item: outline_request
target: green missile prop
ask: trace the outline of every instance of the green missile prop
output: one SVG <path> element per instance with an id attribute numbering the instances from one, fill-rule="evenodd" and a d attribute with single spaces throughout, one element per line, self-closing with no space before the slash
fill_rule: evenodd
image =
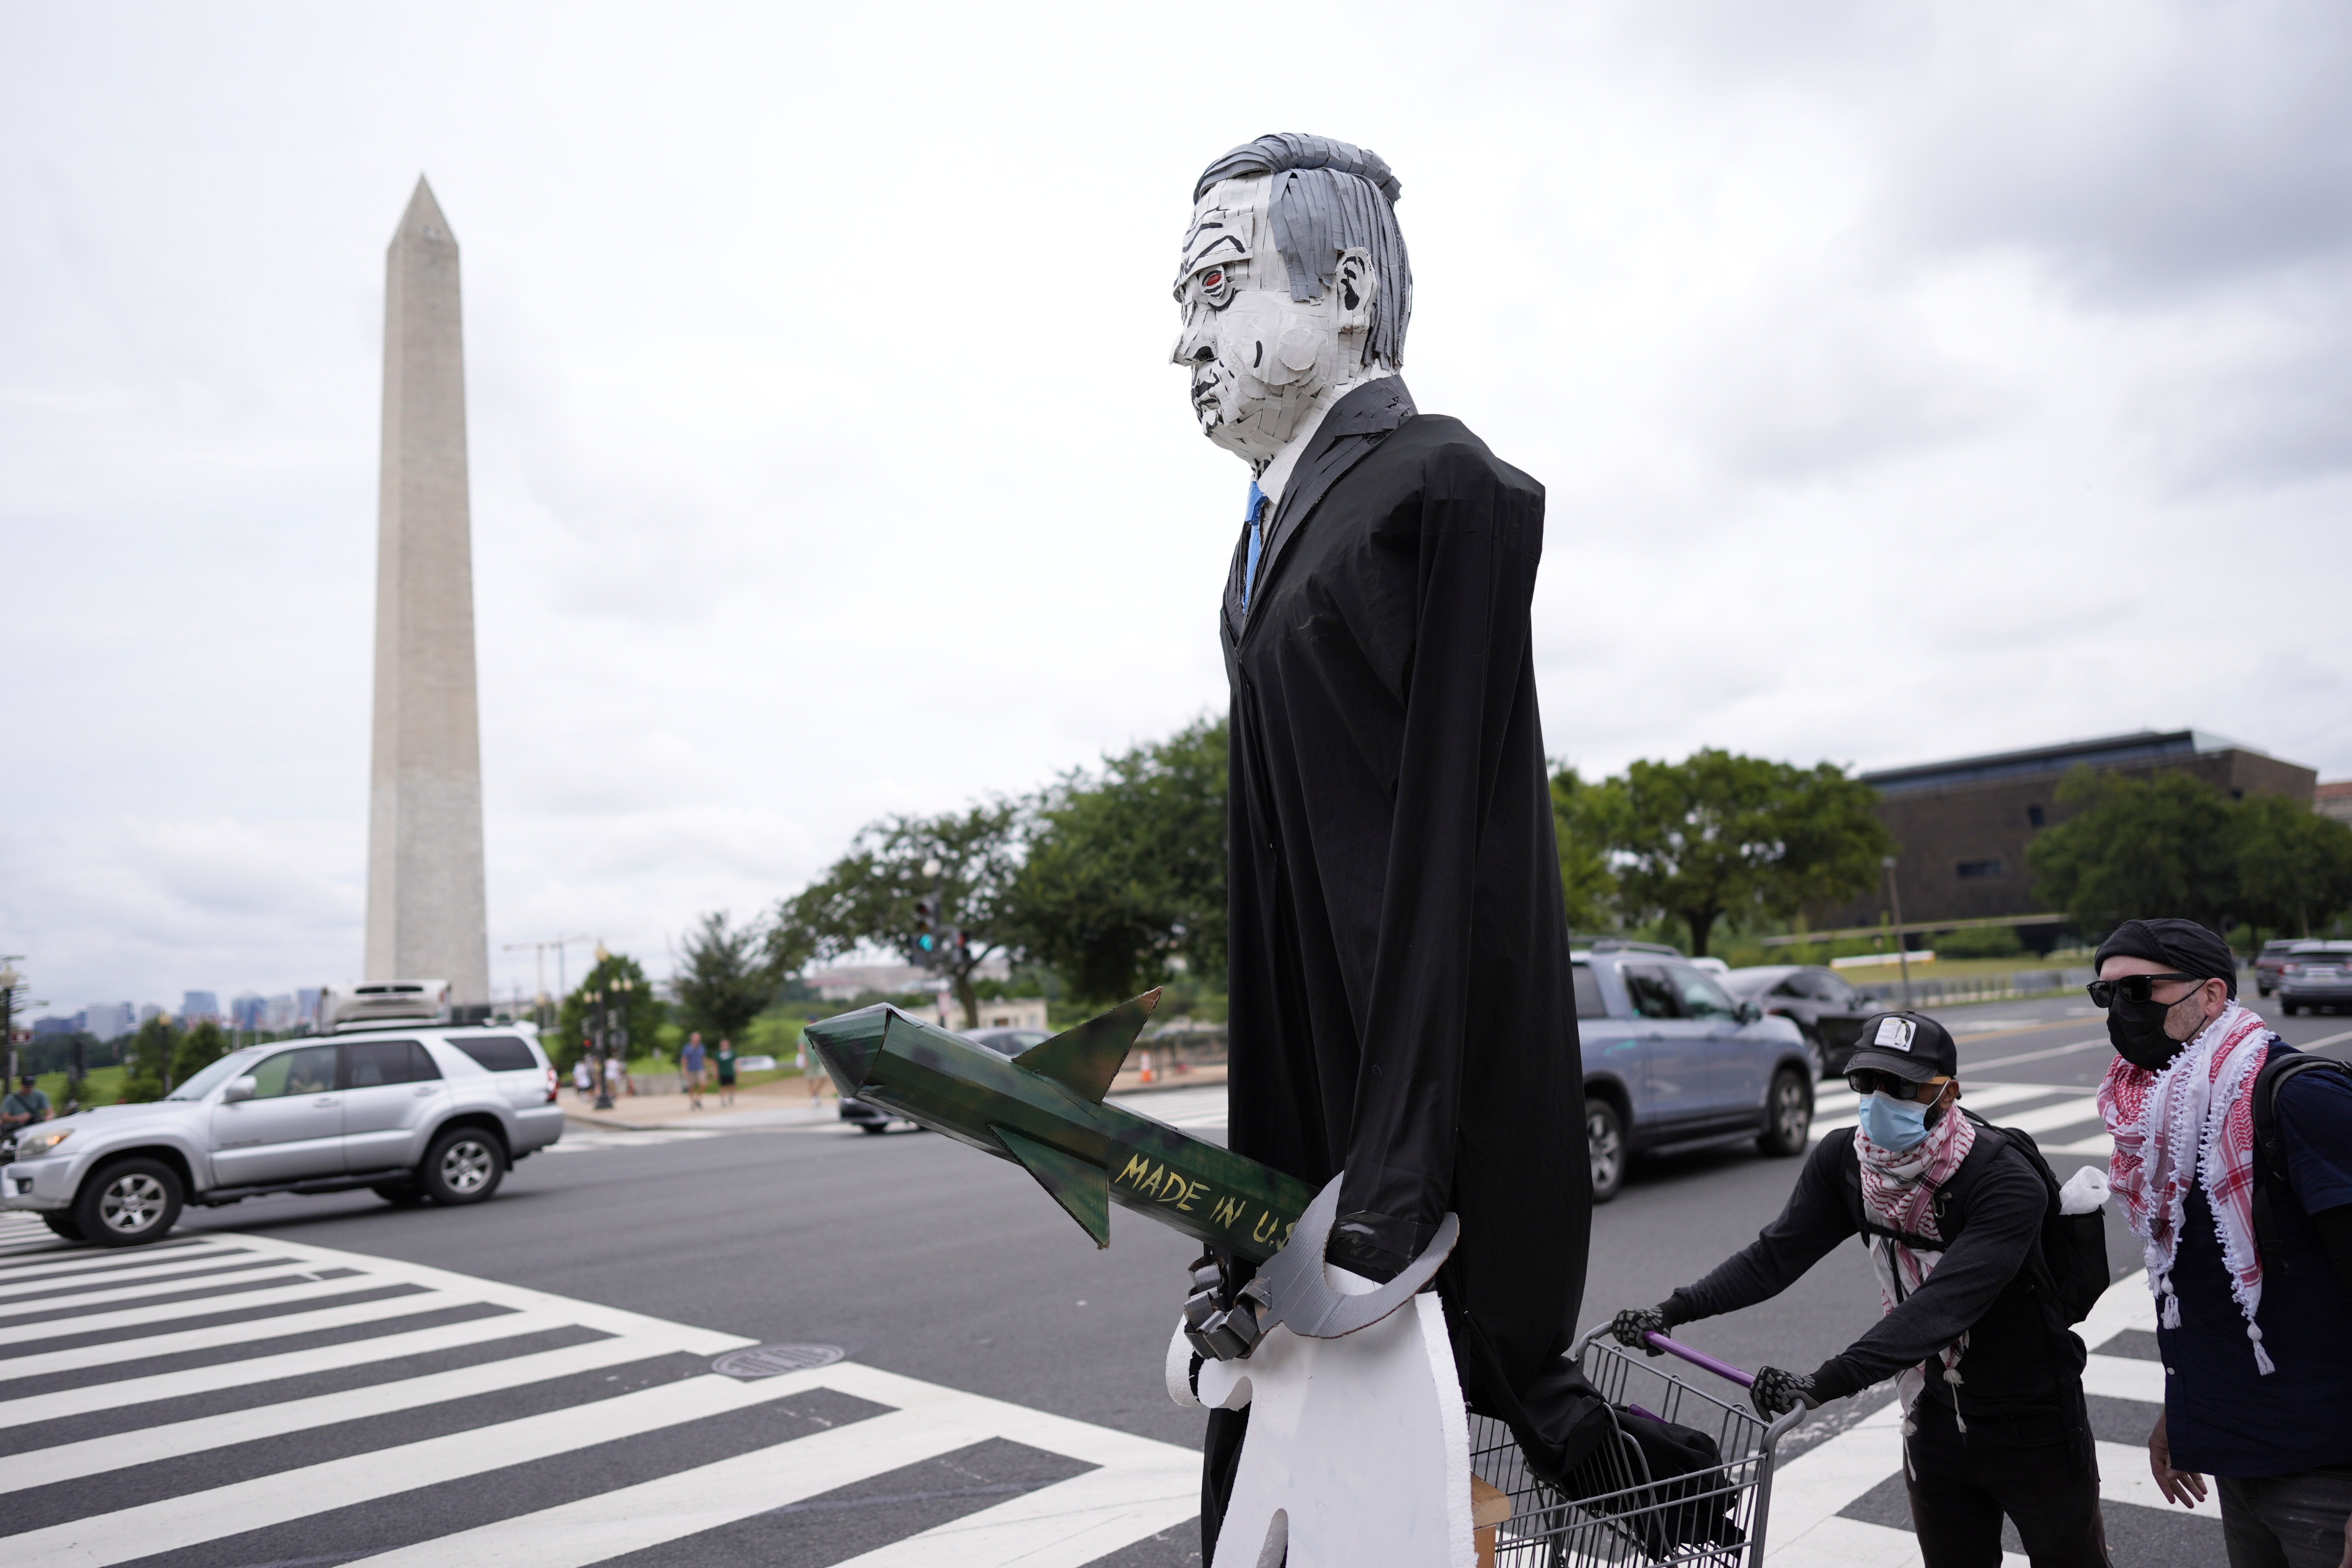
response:
<path id="1" fill-rule="evenodd" d="M 840 1090 L 1026 1169 L 1101 1247 L 1108 1246 L 1110 1200 L 1255 1264 L 1276 1255 L 1316 1194 L 1306 1184 L 1139 1114 L 1103 1103 L 1103 1097 L 1160 996 L 1155 990 L 1009 1058 L 881 1004 L 808 1025 L 806 1037 Z"/>

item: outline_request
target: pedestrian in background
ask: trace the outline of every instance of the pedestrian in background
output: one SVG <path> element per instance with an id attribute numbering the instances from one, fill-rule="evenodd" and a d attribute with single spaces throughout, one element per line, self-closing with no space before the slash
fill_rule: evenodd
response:
<path id="1" fill-rule="evenodd" d="M 0 1134 L 13 1133 L 49 1118 L 52 1107 L 46 1094 L 38 1089 L 35 1076 L 26 1074 L 20 1077 L 17 1089 L 0 1100 Z"/>
<path id="2" fill-rule="evenodd" d="M 698 1030 L 690 1034 L 681 1056 L 682 1074 L 689 1101 L 689 1110 L 700 1110 L 704 1070 L 707 1064 L 707 1052 Z"/>
<path id="3" fill-rule="evenodd" d="M 2231 1568 L 2352 1568 L 2352 1075 L 2339 1063 L 2292 1049 L 2237 1000 L 2237 957 L 2218 935 L 2186 919 L 2125 921 L 2098 950 L 2091 999 L 2104 1009 L 2116 1054 L 2099 1092 L 2100 1111 L 2114 1142 L 2109 1181 L 2126 1221 L 2144 1243 L 2165 1378 L 2165 1407 L 2148 1439 L 2151 1471 L 2167 1499 L 2192 1508 L 2208 1495 L 2203 1475 L 2216 1477 Z"/>
<path id="4" fill-rule="evenodd" d="M 1782 1213 L 1749 1247 L 1654 1308 L 1622 1310 L 1611 1325 L 1619 1342 L 1650 1351 L 1643 1336 L 1776 1297 L 1846 1239 L 1863 1234 L 1878 1280 L 1883 1317 L 1857 1341 L 1808 1374 L 1760 1367 L 1750 1397 L 1766 1417 L 1853 1395 L 1890 1376 L 1897 1379 L 1910 1505 L 1922 1560 L 1930 1568 L 1999 1568 L 2003 1515 L 2013 1521 L 2033 1568 L 2107 1568 L 2095 1447 L 2080 1375 L 2085 1350 L 2065 1325 L 2079 1319 L 2107 1282 L 2102 1245 L 2067 1307 L 2042 1239 L 2059 1194 L 2037 1155 L 1960 1111 L 1955 1042 L 1940 1025 L 1922 1015 L 1902 1012 L 1865 1020 L 1847 1075 L 1860 1099 L 1859 1127 L 1834 1131 L 1816 1144 Z"/>
<path id="5" fill-rule="evenodd" d="M 798 1067 L 804 1079 L 809 1101 L 813 1104 L 820 1099 L 824 1076 L 806 1038 L 803 1034 L 798 1046 Z"/>
<path id="6" fill-rule="evenodd" d="M 732 1105 L 737 1080 L 737 1054 L 730 1038 L 722 1037 L 715 1055 L 715 1063 L 718 1086 L 722 1108 Z"/>
<path id="7" fill-rule="evenodd" d="M 592 1100 L 594 1079 L 594 1069 L 591 1058 L 584 1054 L 574 1060 L 573 1078 L 576 1097 L 584 1103 Z"/>
<path id="8" fill-rule="evenodd" d="M 625 1067 L 616 1054 L 604 1057 L 603 1069 L 606 1098 L 618 1098 L 625 1089 Z"/>

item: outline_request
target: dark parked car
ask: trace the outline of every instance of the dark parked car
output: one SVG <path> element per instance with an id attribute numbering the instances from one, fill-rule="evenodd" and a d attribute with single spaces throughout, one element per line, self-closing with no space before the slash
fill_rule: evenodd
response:
<path id="1" fill-rule="evenodd" d="M 1818 1076 L 1827 1078 L 1843 1074 L 1864 1020 L 1885 1009 L 1862 994 L 1831 970 L 1816 966 L 1770 965 L 1733 970 L 1722 981 L 1734 996 L 1756 1002 L 1769 1015 L 1786 1017 L 1797 1024 L 1816 1060 Z"/>
<path id="2" fill-rule="evenodd" d="M 1748 1137 L 1768 1154 L 1786 1157 L 1802 1154 L 1811 1143 L 1813 1063 L 1796 1023 L 1768 1016 L 1752 1001 L 1736 1000 L 1708 973 L 1675 954 L 1599 945 L 1573 956 L 1594 1201 L 1603 1203 L 1616 1194 L 1633 1153 Z"/>
<path id="3" fill-rule="evenodd" d="M 979 1032 L 964 1037 L 1010 1058 L 1051 1037 L 1045 1031 L 1012 1028 L 998 1028 Z M 898 1116 L 855 1098 L 844 1097 L 839 1103 L 839 1119 L 857 1125 L 862 1131 L 871 1134 L 884 1133 Z"/>
<path id="4" fill-rule="evenodd" d="M 2286 958 L 2277 982 L 2282 1011 L 2291 1016 L 2308 1007 L 2352 1007 L 2352 942 L 2299 942 Z"/>

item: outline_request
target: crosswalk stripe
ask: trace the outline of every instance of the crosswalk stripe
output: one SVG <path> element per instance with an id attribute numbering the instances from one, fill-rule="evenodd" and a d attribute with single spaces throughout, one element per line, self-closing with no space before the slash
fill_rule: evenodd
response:
<path id="1" fill-rule="evenodd" d="M 8 1487 L 18 1489 L 121 1469 L 150 1461 L 440 1403 L 640 1360 L 674 1349 L 634 1339 L 613 1338 L 399 1381 L 272 1404 L 85 1440 L 11 1457 L 5 1463 Z"/>
<path id="2" fill-rule="evenodd" d="M 555 1319 L 532 1313 L 504 1312 L 456 1323 L 369 1337 L 310 1349 L 248 1358 L 5 1400 L 5 1384 L 0 1384 L 0 1428 L 30 1425 L 71 1415 L 86 1414 L 330 1372 L 526 1335 L 566 1325 Z"/>
<path id="3" fill-rule="evenodd" d="M 2085 1393 L 2093 1395 L 2160 1405 L 2165 1401 L 2164 1374 L 2160 1362 L 2094 1353 L 2088 1356 L 2083 1376 Z"/>
<path id="4" fill-rule="evenodd" d="M 2096 1096 L 2082 1096 L 2052 1105 L 2034 1109 L 2015 1116 L 2006 1116 L 2000 1119 L 2000 1125 L 2011 1126 L 2038 1138 L 2042 1133 L 2099 1120 Z"/>
<path id="5" fill-rule="evenodd" d="M 109 1273 L 159 1265 L 165 1261 L 186 1261 L 191 1254 L 224 1251 L 209 1240 L 192 1237 L 168 1240 L 143 1247 L 126 1258 L 58 1240 L 50 1249 L 37 1253 L 20 1253 L 0 1258 L 0 1279 L 10 1282 Z M 103 1261 L 112 1257 L 121 1261 Z"/>
<path id="6" fill-rule="evenodd" d="M 1981 1114 L 1997 1108 L 2070 1091 L 2069 1086 L 2021 1084 L 1965 1085 L 1962 1103 Z M 1857 1124 L 1859 1098 L 1846 1094 L 1846 1109 L 1840 1114 L 1823 1119 L 1819 1108 L 1827 1096 L 1816 1097 L 1816 1119 L 1812 1124 L 1811 1136 L 1816 1141 L 1834 1131 Z"/>
<path id="7" fill-rule="evenodd" d="M 255 1258 L 240 1248 L 213 1250 L 195 1257 L 181 1256 L 149 1265 L 93 1273 L 85 1279 L 68 1276 L 20 1282 L 13 1275 L 0 1274 L 0 1303 L 12 1303 L 36 1295 L 79 1300 L 98 1299 L 81 1292 L 136 1282 L 145 1285 L 191 1276 L 202 1277 L 215 1272 L 282 1265 L 291 1260 L 284 1257 Z"/>
<path id="8" fill-rule="evenodd" d="M 0 1345 L 146 1327 L 229 1311 L 245 1311 L 300 1303 L 307 1300 L 394 1285 L 397 1282 L 360 1279 L 322 1282 L 306 1276 L 294 1282 L 224 1297 L 95 1313 L 84 1318 L 15 1324 L 0 1321 Z"/>
<path id="9" fill-rule="evenodd" d="M 1192 1451 L 846 1362 L 773 1378 L 741 1381 L 705 1372 L 605 1394 L 598 1373 L 677 1353 L 715 1354 L 751 1341 L 393 1259 L 223 1235 L 212 1255 L 318 1272 L 351 1268 L 369 1289 L 401 1288 L 400 1298 L 185 1330 L 165 1321 L 128 1324 L 131 1337 L 0 1363 L 0 1426 L 23 1435 L 0 1469 L 0 1531 L 9 1523 L 8 1494 L 25 1499 L 0 1552 L 14 1568 L 126 1563 L 243 1536 L 271 1559 L 297 1542 L 343 1561 L 325 1516 L 350 1510 L 355 1545 L 411 1539 L 372 1563 L 583 1564 L 677 1541 L 991 1443 L 1007 1442 L 1053 1455 L 1054 1479 L 936 1526 L 853 1559 L 867 1568 L 953 1561 L 961 1568 L 1078 1568 L 1190 1519 L 1197 1510 L 1197 1456 Z M 719 1454 L 745 1438 L 757 1447 L 655 1478 L 641 1460 L 614 1486 L 541 1509 L 552 1493 L 528 1468 L 590 1449 Z M 253 1345 L 241 1358 L 7 1398 L 7 1390 L 49 1373 Z M 258 1466 L 219 1464 L 224 1483 L 165 1496 L 173 1460 L 291 1436 L 297 1447 L 257 1449 Z M 820 1390 L 869 1414 L 800 1416 L 695 1430 Z M 387 1332 L 271 1353 L 271 1338 L 373 1314 Z M 71 1327 L 188 1304 L 138 1305 L 135 1281 L 124 1281 Z M 494 1424 L 462 1427 L 432 1414 L 488 1394 Z M 466 1494 L 476 1500 L 436 1539 L 428 1499 Z M 445 1314 L 456 1307 L 498 1315 L 404 1330 L 401 1316 Z M 511 1480 L 530 1500 L 523 1512 L 490 1523 L 499 1493 Z M 172 1294 L 184 1271 L 180 1261 L 145 1275 L 150 1294 Z M 463 1365 L 411 1360 L 470 1344 L 489 1350 Z M 268 1470 L 272 1453 L 306 1454 L 332 1456 L 292 1469 Z M 304 1379 L 373 1363 L 371 1376 L 322 1383 Z M 37 1422 L 61 1417 L 60 1440 L 40 1447 Z M 530 1413 L 496 1422 L 502 1390 Z M 567 1345 L 544 1336 L 594 1331 L 605 1337 Z M 372 1431 L 392 1446 L 358 1449 Z M 161 1404 L 218 1392 L 224 1400 Z"/>
<path id="10" fill-rule="evenodd" d="M 801 1391 L 827 1387 L 891 1407 L 892 1413 L 662 1478 L 367 1558 L 363 1568 L 572 1568 L 698 1534 L 995 1436 L 1091 1461 L 1098 1468 L 851 1560 L 856 1564 L 957 1563 L 959 1568 L 1019 1563 L 1024 1568 L 1082 1564 L 1192 1517 L 1199 1510 L 1199 1457 L 1188 1450 L 846 1362 L 772 1380 Z"/>
<path id="11" fill-rule="evenodd" d="M 241 1343 L 419 1314 L 458 1304 L 431 1291 L 411 1291 L 403 1294 L 238 1323 L 171 1331 L 13 1357 L 0 1365 L 11 1380 L 215 1348 L 230 1337 Z M 0 1396 L 5 1396 L 5 1384 L 0 1382 Z"/>
<path id="12" fill-rule="evenodd" d="M 228 1484 L 7 1537 L 9 1556 L 18 1563 L 50 1557 L 100 1568 L 378 1499 L 452 1482 L 477 1473 L 551 1457 L 769 1403 L 799 1391 L 783 1378 L 748 1383 L 709 1373 L 588 1404 Z"/>
<path id="13" fill-rule="evenodd" d="M 51 1323 L 59 1321 L 56 1314 L 75 1313 L 109 1303 L 162 1297 L 172 1298 L 162 1304 L 196 1310 L 212 1300 L 237 1301 L 268 1285 L 316 1284 L 300 1264 L 280 1258 L 267 1267 L 283 1271 L 252 1276 L 204 1274 L 192 1279 L 173 1278 L 146 1280 L 75 1294 L 0 1301 L 0 1340 L 5 1340 L 16 1321 L 48 1313 Z M 75 1332 L 94 1325 L 74 1320 Z M 93 1313 L 92 1320 L 105 1315 Z"/>

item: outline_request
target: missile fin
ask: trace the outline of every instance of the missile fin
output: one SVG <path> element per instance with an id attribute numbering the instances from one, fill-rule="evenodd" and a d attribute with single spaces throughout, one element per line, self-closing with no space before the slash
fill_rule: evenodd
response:
<path id="1" fill-rule="evenodd" d="M 1100 1102 L 1162 993 L 1158 987 L 1108 1012 L 1035 1046 L 1014 1059 L 1015 1065 L 1048 1079 L 1091 1102 Z"/>
<path id="2" fill-rule="evenodd" d="M 1109 1226 L 1108 1180 L 1106 1171 L 1006 1127 L 992 1124 L 990 1131 L 1013 1156 L 1084 1228 L 1100 1249 L 1108 1246 Z"/>

